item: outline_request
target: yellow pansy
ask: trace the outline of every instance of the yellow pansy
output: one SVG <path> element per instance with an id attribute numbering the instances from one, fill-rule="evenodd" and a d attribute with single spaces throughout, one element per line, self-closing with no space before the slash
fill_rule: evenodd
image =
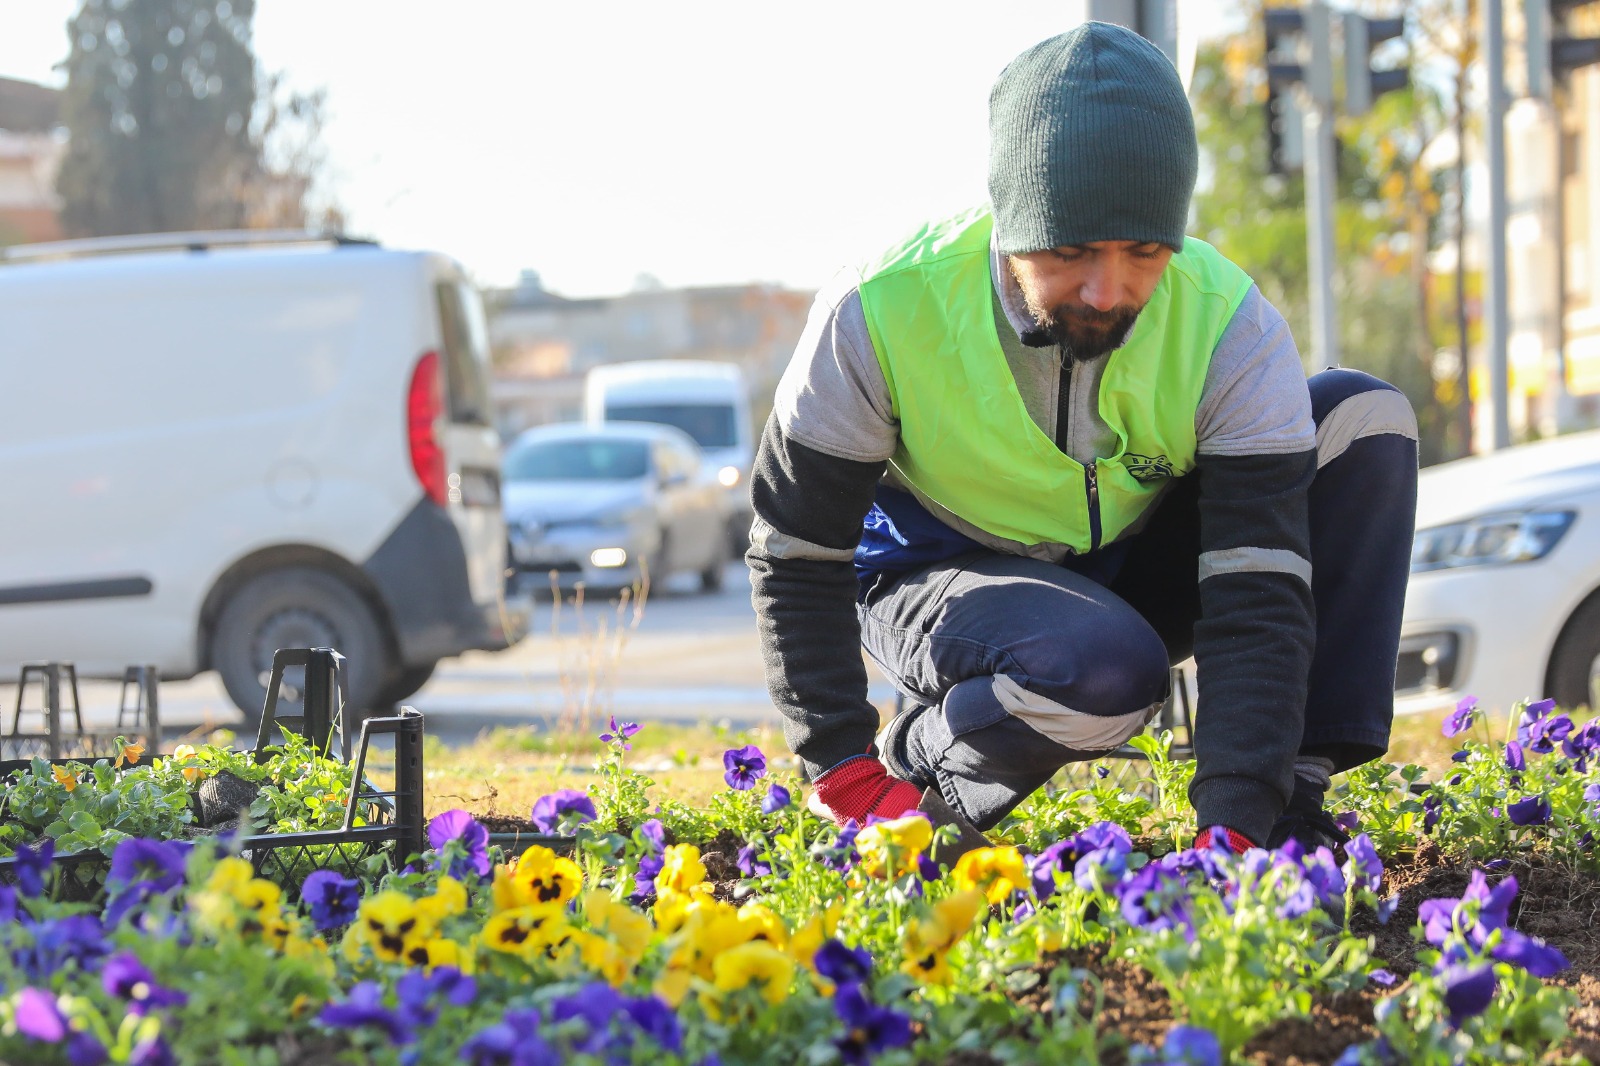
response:
<path id="1" fill-rule="evenodd" d="M 779 1003 L 787 996 L 795 969 L 795 963 L 790 957 L 771 945 L 762 941 L 750 941 L 719 954 L 714 961 L 714 985 L 720 991 L 729 992 L 752 986 L 757 987 L 763 997 L 770 1003 Z"/>
<path id="2" fill-rule="evenodd" d="M 496 913 L 483 926 L 483 943 L 491 949 L 509 954 L 530 955 L 546 947 L 565 927 L 560 904 L 546 904 L 511 908 Z"/>
<path id="3" fill-rule="evenodd" d="M 206 777 L 206 770 L 196 763 L 198 754 L 194 746 L 184 743 L 175 746 L 171 758 L 178 761 L 181 765 L 181 773 L 185 780 L 191 784 Z"/>
<path id="4" fill-rule="evenodd" d="M 132 742 L 128 742 L 123 745 L 118 755 L 117 764 L 125 763 L 130 766 L 138 762 L 146 750 L 144 745 Z"/>
<path id="5" fill-rule="evenodd" d="M 236 857 L 227 857 L 218 861 L 208 878 L 203 889 L 207 891 L 216 892 L 236 899 L 239 891 L 255 877 L 254 867 L 246 860 Z"/>
<path id="6" fill-rule="evenodd" d="M 813 969 L 813 957 L 824 941 L 835 935 L 842 910 L 842 904 L 835 900 L 821 913 L 813 916 L 793 934 L 787 947 L 792 957 L 809 969 Z"/>
<path id="7" fill-rule="evenodd" d="M 626 904 L 616 900 L 603 890 L 595 889 L 584 893 L 584 912 L 590 924 L 614 944 L 628 959 L 637 962 L 647 950 L 653 930 L 649 919 Z"/>
<path id="8" fill-rule="evenodd" d="M 976 889 L 985 893 L 988 903 L 997 904 L 1009 899 L 1017 890 L 1027 888 L 1031 883 L 1021 853 L 1015 847 L 989 847 L 976 849 L 965 854 L 958 861 L 952 875 L 956 887 L 961 890 Z"/>
<path id="9" fill-rule="evenodd" d="M 687 970 L 668 968 L 659 975 L 652 987 L 654 993 L 674 1009 L 678 1008 L 686 997 L 692 982 L 692 976 Z"/>
<path id="10" fill-rule="evenodd" d="M 743 940 L 764 940 L 781 949 L 787 944 L 788 932 L 779 916 L 763 904 L 753 901 L 742 906 L 738 912 L 738 921 L 741 927 Z"/>
<path id="11" fill-rule="evenodd" d="M 626 955 L 618 945 L 597 934 L 582 930 L 574 930 L 571 942 L 578 959 L 585 968 L 601 977 L 614 987 L 619 987 L 631 976 L 635 960 Z"/>
<path id="12" fill-rule="evenodd" d="M 582 871 L 575 862 L 541 846 L 534 846 L 527 849 L 514 866 L 496 871 L 492 893 L 497 910 L 564 902 L 572 898 L 582 886 Z"/>
<path id="13" fill-rule="evenodd" d="M 664 935 L 672 935 L 681 928 L 694 908 L 714 901 L 705 885 L 695 885 L 687 892 L 665 890 L 660 892 L 652 909 L 657 929 Z"/>
<path id="14" fill-rule="evenodd" d="M 367 946 L 380 962 L 404 962 L 407 948 L 431 938 L 431 931 L 425 918 L 418 913 L 415 900 L 391 888 L 370 896 L 361 903 L 357 918 L 347 939 L 347 952 L 352 936 L 356 941 L 356 948 Z"/>
<path id="15" fill-rule="evenodd" d="M 468 906 L 468 897 L 465 887 L 457 880 L 447 877 L 441 877 L 433 894 L 416 901 L 417 911 L 436 927 L 447 917 L 462 913 Z"/>
<path id="16" fill-rule="evenodd" d="M 667 847 L 664 852 L 662 869 L 656 878 L 658 892 L 663 890 L 685 892 L 704 881 L 706 876 L 706 868 L 701 860 L 699 847 L 691 844 L 675 844 Z"/>
<path id="17" fill-rule="evenodd" d="M 713 977 L 712 963 L 720 954 L 749 940 L 751 929 L 741 922 L 738 913 L 731 905 L 719 901 L 712 900 L 693 904 L 680 933 L 678 945 L 667 965 L 687 968 L 707 981 Z"/>
<path id="18" fill-rule="evenodd" d="M 932 824 L 926 817 L 916 814 L 888 821 L 874 823 L 860 830 L 853 844 L 860 856 L 859 868 L 869 876 L 896 878 L 915 872 L 919 858 L 932 842 Z"/>
<path id="19" fill-rule="evenodd" d="M 405 960 L 411 965 L 421 967 L 430 972 L 438 966 L 451 966 L 465 973 L 472 973 L 474 968 L 472 955 L 468 949 L 454 939 L 434 937 L 427 940 L 411 942 L 405 950 Z"/>
<path id="20" fill-rule="evenodd" d="M 985 906 L 985 896 L 976 890 L 961 890 L 933 905 L 928 911 L 908 921 L 903 942 L 905 960 L 901 970 L 927 983 L 941 984 L 949 979 L 949 971 L 945 961 L 945 954 L 971 927 L 977 915 Z"/>
<path id="21" fill-rule="evenodd" d="M 69 792 L 73 791 L 78 785 L 78 778 L 64 766 L 52 766 L 52 774 L 57 783 L 61 785 Z"/>

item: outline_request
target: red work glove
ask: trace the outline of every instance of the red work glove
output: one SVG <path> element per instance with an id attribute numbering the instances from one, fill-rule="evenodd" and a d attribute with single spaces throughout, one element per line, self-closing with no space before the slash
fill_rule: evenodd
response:
<path id="1" fill-rule="evenodd" d="M 1215 847 L 1221 847 L 1237 855 L 1257 846 L 1250 839 L 1230 828 L 1223 826 L 1211 826 L 1201 830 L 1193 845 L 1195 849 L 1207 849 Z"/>
<path id="2" fill-rule="evenodd" d="M 852 818 L 863 825 L 870 814 L 891 820 L 917 809 L 923 793 L 912 784 L 889 776 L 879 759 L 869 757 L 857 757 L 838 765 L 816 777 L 814 797 L 837 824 L 842 824 Z"/>

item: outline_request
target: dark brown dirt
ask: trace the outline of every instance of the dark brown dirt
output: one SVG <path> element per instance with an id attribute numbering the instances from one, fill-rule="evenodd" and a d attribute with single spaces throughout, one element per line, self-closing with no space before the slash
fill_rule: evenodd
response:
<path id="1" fill-rule="evenodd" d="M 1330 1066 L 1350 1045 L 1368 1041 L 1377 1035 L 1373 1025 L 1373 1008 L 1378 998 L 1368 993 L 1342 993 L 1314 1002 L 1310 1018 L 1287 1018 L 1271 1024 L 1253 1036 L 1241 1050 L 1243 1061 L 1261 1066 Z"/>

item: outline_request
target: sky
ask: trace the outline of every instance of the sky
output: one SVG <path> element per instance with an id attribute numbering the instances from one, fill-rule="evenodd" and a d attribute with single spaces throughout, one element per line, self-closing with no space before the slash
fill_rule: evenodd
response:
<path id="1" fill-rule="evenodd" d="M 347 231 L 396 247 L 429 248 L 452 254 L 484 285 L 511 285 L 523 269 L 537 270 L 548 289 L 573 297 L 627 291 L 645 274 L 670 287 L 761 282 L 806 289 L 820 286 L 842 264 L 866 258 L 922 223 L 985 199 L 987 90 L 1006 62 L 1029 46 L 1082 21 L 1084 1 L 808 0 L 804 3 L 698 0 L 670 3 L 521 0 L 257 0 L 254 46 L 263 70 L 283 72 L 295 90 L 327 89 L 330 122 L 325 132 L 334 195 L 347 214 Z M 0 0 L 0 74 L 61 86 L 67 22 L 78 0 Z M 1182 16 L 1210 28 L 1229 22 L 1229 0 L 1180 0 Z"/>

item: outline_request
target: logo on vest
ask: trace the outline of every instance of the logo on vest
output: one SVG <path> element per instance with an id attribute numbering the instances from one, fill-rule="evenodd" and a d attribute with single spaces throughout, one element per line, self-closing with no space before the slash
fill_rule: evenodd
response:
<path id="1" fill-rule="evenodd" d="M 1122 456 L 1122 461 L 1133 478 L 1142 483 L 1149 483 L 1174 476 L 1174 469 L 1169 459 L 1164 455 L 1152 457 L 1129 453 Z"/>

